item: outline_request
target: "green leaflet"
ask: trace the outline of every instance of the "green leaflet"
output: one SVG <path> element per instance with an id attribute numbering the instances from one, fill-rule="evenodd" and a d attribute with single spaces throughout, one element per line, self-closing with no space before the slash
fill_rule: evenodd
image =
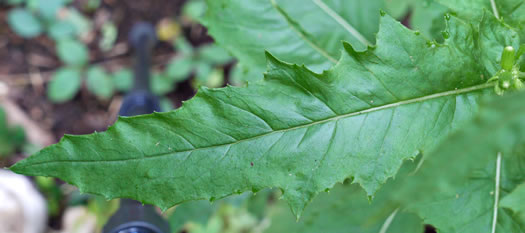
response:
<path id="1" fill-rule="evenodd" d="M 344 233 L 348 232 L 369 233 L 387 232 L 390 233 L 420 233 L 424 232 L 424 228 L 420 219 L 415 215 L 404 211 L 398 208 L 396 204 L 390 201 L 389 196 L 395 189 L 394 182 L 389 182 L 385 186 L 374 198 L 373 202 L 369 202 L 365 197 L 366 193 L 361 190 L 356 184 L 341 184 L 337 185 L 328 193 L 321 193 L 303 214 L 300 220 L 296 223 L 294 215 L 290 214 L 289 209 L 283 201 L 279 201 L 275 207 L 273 207 L 270 213 L 270 227 L 264 232 L 310 233 L 326 232 L 333 233 Z"/>
<path id="2" fill-rule="evenodd" d="M 376 47 L 363 52 L 356 52 L 348 43 L 339 63 L 332 69 L 321 74 L 313 73 L 305 67 L 284 63 L 267 54 L 268 70 L 264 81 L 254 83 L 245 88 L 231 87 L 216 89 L 202 88 L 193 99 L 176 111 L 120 119 L 106 132 L 83 136 L 66 136 L 57 144 L 49 147 L 12 167 L 12 171 L 30 175 L 55 176 L 78 186 L 81 191 L 100 194 L 108 198 L 129 197 L 164 208 L 189 200 L 206 199 L 212 200 L 248 190 L 256 191 L 266 187 L 279 187 L 297 217 L 316 194 L 350 177 L 364 188 L 368 195 L 372 195 L 390 177 L 395 175 L 403 160 L 412 158 L 421 152 L 431 150 L 452 130 L 461 125 L 476 112 L 479 99 L 486 94 L 492 94 L 492 84 L 486 84 L 486 78 L 492 75 L 480 66 L 485 49 L 479 47 L 482 37 L 475 37 L 476 27 L 454 18 L 449 18 L 447 32 L 449 36 L 443 44 L 431 43 L 388 16 L 383 16 Z M 502 46 L 496 41 L 493 46 Z M 499 24 L 492 18 L 492 24 Z"/>
<path id="3" fill-rule="evenodd" d="M 384 4 L 382 0 L 354 0 L 350 1 L 342 0 L 255 0 L 251 1 L 239 0 L 207 0 L 208 10 L 202 21 L 216 41 L 227 49 L 245 65 L 251 69 L 250 75 L 261 76 L 266 66 L 264 51 L 268 51 L 280 59 L 297 64 L 304 64 L 314 71 L 319 72 L 327 69 L 335 64 L 340 56 L 341 50 L 341 41 L 348 41 L 359 50 L 366 50 L 366 44 L 371 45 L 374 41 L 374 35 L 378 29 L 379 11 Z"/>
<path id="4" fill-rule="evenodd" d="M 411 209 L 418 213 L 426 223 L 432 224 L 442 232 L 465 233 L 493 232 L 493 227 L 498 232 L 518 233 L 525 231 L 525 223 L 523 219 L 506 209 L 499 207 L 495 213 L 496 196 L 507 201 L 500 206 L 505 206 L 512 201 L 512 196 L 507 194 L 525 179 L 525 124 L 523 120 L 525 116 L 525 106 L 523 102 L 525 91 L 517 94 L 509 94 L 502 98 L 496 98 L 488 105 L 480 108 L 479 113 L 471 123 L 467 124 L 460 130 L 444 141 L 437 151 L 428 155 L 416 176 L 411 179 L 406 180 L 403 191 L 412 190 L 409 194 L 401 192 L 399 196 L 409 204 Z M 499 170 L 499 194 L 496 190 L 496 182 Z M 502 153 L 500 166 L 498 170 L 498 153 Z M 495 225 L 493 216 L 497 216 Z"/>

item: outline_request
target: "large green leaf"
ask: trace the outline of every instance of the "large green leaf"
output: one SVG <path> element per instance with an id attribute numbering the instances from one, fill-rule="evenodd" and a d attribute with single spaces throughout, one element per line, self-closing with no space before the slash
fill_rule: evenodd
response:
<path id="1" fill-rule="evenodd" d="M 109 198 L 128 197 L 165 208 L 187 200 L 219 198 L 248 190 L 259 190 L 266 187 L 279 187 L 295 214 L 299 215 L 316 194 L 350 177 L 364 188 L 368 195 L 372 195 L 390 177 L 396 173 L 403 160 L 432 149 L 451 131 L 461 125 L 477 111 L 477 103 L 482 96 L 492 93 L 492 84 L 486 84 L 486 78 L 493 75 L 481 66 L 483 59 L 500 59 L 481 56 L 488 49 L 479 47 L 485 37 L 476 37 L 476 27 L 452 17 L 448 21 L 448 37 L 442 45 L 428 41 L 419 34 L 406 28 L 388 16 L 383 16 L 376 47 L 358 53 L 347 43 L 340 62 L 332 69 L 321 74 L 313 73 L 305 67 L 284 63 L 267 54 L 268 70 L 264 81 L 254 83 L 245 88 L 229 87 L 218 89 L 203 88 L 177 111 L 120 119 L 107 132 L 84 136 L 65 136 L 57 145 L 51 146 L 12 167 L 13 171 L 30 175 L 55 176 L 76 185 L 83 191 L 101 194 Z M 495 19 L 491 18 L 491 26 L 501 26 Z M 494 41 L 492 47 L 503 47 L 498 41 Z"/>
<path id="2" fill-rule="evenodd" d="M 525 92 L 496 99 L 486 106 L 480 107 L 480 111 L 473 121 L 454 134 L 442 144 L 436 152 L 429 154 L 415 177 L 406 181 L 405 190 L 413 190 L 413 193 L 400 195 L 425 221 L 437 227 L 441 232 L 468 233 L 510 232 L 514 233 L 525 232 L 525 222 L 509 210 L 498 207 L 498 202 L 502 197 L 506 198 L 508 194 L 512 190 L 525 179 L 525 115 L 525 106 L 522 102 L 525 98 Z"/>
<path id="3" fill-rule="evenodd" d="M 202 21 L 208 28 L 208 32 L 214 37 L 216 41 L 230 51 L 246 66 L 254 70 L 252 74 L 262 76 L 266 63 L 263 51 L 267 50 L 278 58 L 288 62 L 305 65 L 317 72 L 327 69 L 337 62 L 342 49 L 340 41 L 344 40 L 348 41 L 359 50 L 363 50 L 374 42 L 374 35 L 378 29 L 379 11 L 383 4 L 383 0 L 331 0 L 327 1 L 315 0 L 256 0 L 252 1 L 238 0 L 207 0 L 208 10 Z"/>

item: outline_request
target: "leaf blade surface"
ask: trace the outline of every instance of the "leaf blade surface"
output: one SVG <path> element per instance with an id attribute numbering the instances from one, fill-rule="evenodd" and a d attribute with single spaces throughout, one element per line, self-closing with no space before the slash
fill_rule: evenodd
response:
<path id="1" fill-rule="evenodd" d="M 476 31 L 471 25 L 453 18 L 448 23 L 449 38 L 442 44 L 431 43 L 388 16 L 384 16 L 376 47 L 363 52 L 356 51 L 347 43 L 341 60 L 334 68 L 322 74 L 316 74 L 304 67 L 284 63 L 268 55 L 268 71 L 264 81 L 251 84 L 244 88 L 201 89 L 193 99 L 176 111 L 121 119 L 106 132 L 87 136 L 67 136 L 58 144 L 47 148 L 10 168 L 16 172 L 32 175 L 56 176 L 76 185 L 83 191 L 98 193 L 109 198 L 128 197 L 166 208 L 187 200 L 222 198 L 235 193 L 272 187 L 279 187 L 295 214 L 299 215 L 316 194 L 349 177 L 361 185 L 371 197 L 389 177 L 395 176 L 402 162 L 434 147 L 453 130 L 471 118 L 476 111 L 479 99 L 492 93 L 484 78 L 492 74 L 481 66 L 479 42 L 473 35 Z"/>

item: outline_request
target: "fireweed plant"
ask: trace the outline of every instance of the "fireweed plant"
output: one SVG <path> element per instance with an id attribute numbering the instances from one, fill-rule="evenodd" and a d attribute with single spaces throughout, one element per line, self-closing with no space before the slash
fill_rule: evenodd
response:
<path id="1" fill-rule="evenodd" d="M 431 224 L 441 232 L 525 232 L 525 93 L 521 91 L 524 46 L 525 4 L 517 0 L 486 0 L 466 1 L 444 0 L 426 2 L 427 8 L 418 7 L 419 2 L 403 1 L 396 6 L 414 9 L 414 17 L 422 10 L 431 18 L 434 8 L 438 19 L 431 19 L 432 24 L 443 25 L 443 33 L 434 33 L 430 26 L 419 31 L 409 29 L 393 18 L 400 10 L 383 1 L 261 0 L 209 0 L 207 12 L 202 21 L 217 42 L 232 53 L 251 74 L 259 75 L 266 69 L 263 80 L 248 83 L 246 87 L 201 88 L 193 98 L 175 111 L 132 117 L 122 117 L 105 132 L 79 136 L 65 135 L 61 141 L 14 165 L 11 170 L 25 175 L 57 177 L 78 187 L 80 191 L 98 194 L 110 199 L 121 197 L 131 198 L 166 209 L 183 202 L 202 199 L 213 200 L 248 191 L 257 192 L 266 188 L 277 188 L 299 222 L 278 217 L 273 219 L 269 232 L 423 232 L 423 224 Z"/>

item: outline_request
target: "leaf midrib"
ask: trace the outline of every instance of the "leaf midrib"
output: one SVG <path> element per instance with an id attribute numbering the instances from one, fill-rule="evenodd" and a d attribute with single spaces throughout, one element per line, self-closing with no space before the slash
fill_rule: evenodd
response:
<path id="1" fill-rule="evenodd" d="M 233 142 L 202 147 L 178 151 L 173 151 L 150 155 L 152 156 L 120 159 L 106 160 L 61 160 L 45 161 L 26 165 L 26 167 L 35 166 L 42 164 L 63 163 L 84 163 L 117 162 L 124 162 L 128 161 L 149 159 L 180 153 L 188 152 L 192 153 L 195 151 L 229 145 L 231 146 L 242 142 L 252 140 L 272 134 L 276 133 L 285 132 L 297 129 L 304 128 L 323 123 L 332 121 L 336 121 L 343 118 L 351 117 L 373 112 L 401 106 L 416 103 L 448 96 L 457 95 L 476 91 L 494 86 L 494 83 L 484 83 L 461 89 L 457 89 L 433 94 L 383 105 L 350 113 L 338 115 L 317 121 L 288 128 L 276 130 L 261 134 L 252 137 L 246 138 Z"/>

